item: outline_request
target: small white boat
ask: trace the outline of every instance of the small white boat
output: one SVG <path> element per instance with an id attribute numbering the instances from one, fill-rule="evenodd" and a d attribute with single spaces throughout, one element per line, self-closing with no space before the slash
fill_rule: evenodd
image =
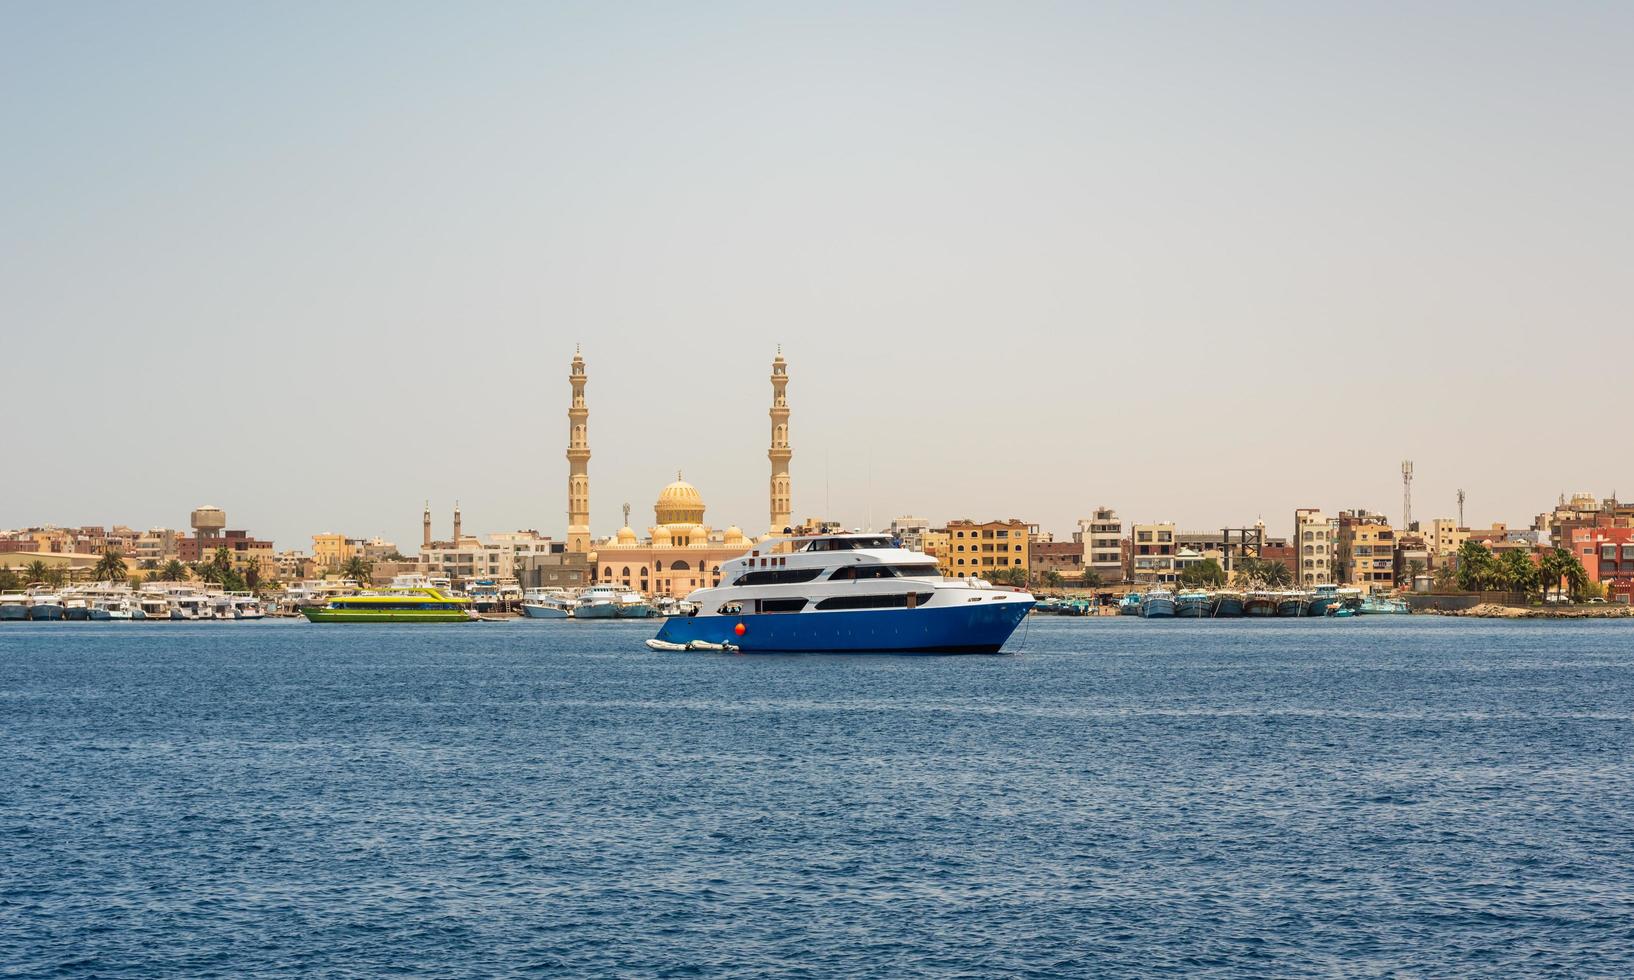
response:
<path id="1" fill-rule="evenodd" d="M 253 593 L 245 592 L 228 593 L 232 618 L 240 620 L 256 620 L 264 618 L 266 612 L 261 602 Z"/>
<path id="2" fill-rule="evenodd" d="M 685 650 L 698 651 L 708 651 L 735 652 L 739 649 L 737 645 L 729 643 L 714 643 L 699 639 L 695 639 L 688 642 L 685 646 Z"/>
<path id="3" fill-rule="evenodd" d="M 645 641 L 645 645 L 650 649 L 657 651 L 677 652 L 689 649 L 688 644 L 673 643 L 652 638 Z"/>

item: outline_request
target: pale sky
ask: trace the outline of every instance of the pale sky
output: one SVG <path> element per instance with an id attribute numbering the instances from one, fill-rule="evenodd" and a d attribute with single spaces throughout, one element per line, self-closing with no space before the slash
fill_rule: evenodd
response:
<path id="1" fill-rule="evenodd" d="M 1399 461 L 1416 460 L 1415 515 L 1450 516 L 1463 486 L 1471 523 L 1524 522 L 1564 491 L 1634 492 L 1627 433 L 1634 224 L 1634 5 L 1613 3 L 1099 4 L 18 3 L 0 3 L 0 344 L 7 409 L 0 528 L 49 522 L 179 526 L 204 502 L 284 549 L 327 529 L 418 544 L 421 501 L 431 498 L 440 536 L 457 497 L 469 531 L 565 530 L 567 366 L 577 341 L 588 359 L 593 530 L 611 534 L 626 500 L 644 529 L 657 492 L 681 468 L 706 498 L 711 525 L 767 526 L 769 362 L 779 342 L 790 362 L 795 513 L 883 526 L 894 516 L 1025 518 L 1063 535 L 1095 505 L 1198 529 L 1265 521 L 1286 534 L 1294 507 L 1401 509 Z"/>

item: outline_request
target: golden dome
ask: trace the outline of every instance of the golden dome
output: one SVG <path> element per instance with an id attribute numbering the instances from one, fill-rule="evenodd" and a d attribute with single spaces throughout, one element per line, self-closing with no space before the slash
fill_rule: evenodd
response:
<path id="1" fill-rule="evenodd" d="M 707 547 L 709 542 L 709 529 L 701 523 L 692 528 L 690 544 L 694 547 Z"/>
<path id="2" fill-rule="evenodd" d="M 617 534 L 617 542 L 622 545 L 633 545 L 637 543 L 637 536 L 633 529 L 626 525 L 619 530 Z"/>
<path id="3" fill-rule="evenodd" d="M 652 544 L 657 545 L 668 546 L 671 542 L 672 538 L 671 534 L 667 527 L 659 525 L 652 529 Z"/>
<path id="4" fill-rule="evenodd" d="M 745 543 L 743 531 L 736 524 L 728 527 L 724 533 L 724 543 L 728 545 L 740 545 Z"/>
<path id="5" fill-rule="evenodd" d="M 662 490 L 655 505 L 656 524 L 661 525 L 684 525 L 689 526 L 701 524 L 705 509 L 703 500 L 695 487 L 681 479 L 678 472 L 678 479 Z"/>

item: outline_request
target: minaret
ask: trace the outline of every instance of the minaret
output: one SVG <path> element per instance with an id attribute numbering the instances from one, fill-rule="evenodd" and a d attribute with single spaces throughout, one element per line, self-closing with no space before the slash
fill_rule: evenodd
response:
<path id="1" fill-rule="evenodd" d="M 453 514 L 453 545 L 456 549 L 460 546 L 461 534 L 461 513 L 458 501 L 456 501 Z"/>
<path id="2" fill-rule="evenodd" d="M 770 495 L 770 530 L 775 535 L 791 525 L 791 483 L 789 473 L 789 462 L 792 456 L 788 438 L 789 410 L 786 397 L 787 369 L 779 344 L 772 366 L 771 382 L 773 387 L 773 400 L 769 415 L 772 423 L 770 448 L 768 454 L 771 464 Z"/>
<path id="3" fill-rule="evenodd" d="M 584 392 L 587 376 L 583 359 L 576 344 L 569 378 L 572 389 L 572 401 L 568 414 L 570 421 L 570 440 L 566 455 L 570 465 L 568 496 L 568 531 L 567 552 L 575 554 L 588 554 L 590 547 L 588 462 L 591 454 L 588 443 L 587 430 L 588 411 L 585 401 Z"/>
<path id="4" fill-rule="evenodd" d="M 432 521 L 431 512 L 429 506 L 429 500 L 426 500 L 423 516 L 423 531 L 422 550 L 429 549 L 432 543 Z"/>

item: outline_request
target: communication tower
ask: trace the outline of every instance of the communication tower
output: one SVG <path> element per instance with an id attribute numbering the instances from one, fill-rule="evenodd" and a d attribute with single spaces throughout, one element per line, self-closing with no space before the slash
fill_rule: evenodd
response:
<path id="1" fill-rule="evenodd" d="M 1411 500 L 1411 487 L 1414 466 L 1411 460 L 1402 461 L 1401 467 L 1404 490 L 1404 513 L 1403 528 L 1411 527 L 1412 523 Z"/>
<path id="2" fill-rule="evenodd" d="M 1458 521 L 1459 528 L 1465 527 L 1464 512 L 1464 507 L 1466 495 L 1464 489 L 1457 489 Z"/>

